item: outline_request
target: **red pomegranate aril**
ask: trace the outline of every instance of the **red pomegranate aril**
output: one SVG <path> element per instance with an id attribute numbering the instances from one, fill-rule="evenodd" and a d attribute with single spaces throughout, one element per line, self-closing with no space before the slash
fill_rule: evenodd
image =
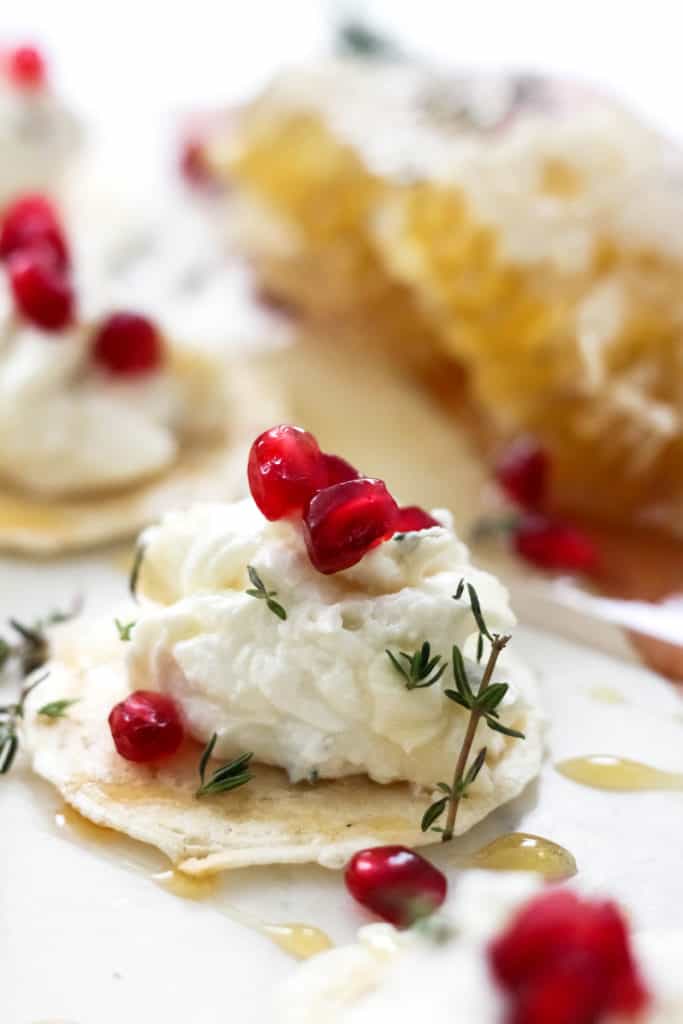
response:
<path id="1" fill-rule="evenodd" d="M 384 920 L 402 927 L 409 926 L 418 918 L 431 913 L 444 902 L 447 892 L 447 880 L 441 871 L 420 855 L 403 846 L 394 845 L 366 849 L 355 854 L 346 867 L 345 878 L 347 889 L 360 904 Z"/>
<path id="2" fill-rule="evenodd" d="M 550 465 L 547 453 L 533 439 L 524 437 L 514 442 L 503 452 L 494 469 L 495 478 L 510 499 L 526 509 L 538 509 L 543 503 L 546 496 Z"/>
<path id="3" fill-rule="evenodd" d="M 155 324 L 145 316 L 132 312 L 116 312 L 105 319 L 95 333 L 92 345 L 92 357 L 95 363 L 112 375 L 121 376 L 135 376 L 152 372 L 159 369 L 163 361 L 164 348 L 162 338 Z"/>
<path id="4" fill-rule="evenodd" d="M 17 310 L 29 321 L 46 331 L 61 331 L 73 321 L 75 306 L 75 294 L 67 273 L 55 264 L 50 251 L 38 246 L 15 252 L 8 261 L 9 282 Z"/>
<path id="5" fill-rule="evenodd" d="M 310 559 L 315 568 L 322 573 L 331 574 L 350 567 L 355 564 L 374 547 L 393 536 L 398 513 L 398 506 L 382 481 L 362 477 L 322 489 L 312 496 L 303 511 L 304 536 Z"/>
<path id="6" fill-rule="evenodd" d="M 519 910 L 505 930 L 488 947 L 489 960 L 495 978 L 514 999 L 509 1020 L 515 1024 L 593 1024 L 601 1013 L 638 1013 L 647 1005 L 649 997 L 632 956 L 626 926 L 619 909 L 611 902 L 583 900 L 570 891 L 556 889 L 539 894 Z M 565 1005 L 574 1008 L 574 1015 L 563 1016 L 559 1011 Z M 569 991 L 574 992 L 575 1002 L 570 1001 Z"/>
<path id="7" fill-rule="evenodd" d="M 184 730 L 178 710 L 172 699 L 155 691 L 137 690 L 111 710 L 108 720 L 114 744 L 118 753 L 127 760 L 139 763 L 151 762 L 173 755 L 183 742 Z"/>
<path id="8" fill-rule="evenodd" d="M 578 528 L 571 524 L 541 516 L 523 516 L 513 529 L 512 538 L 513 545 L 518 554 L 527 561 L 545 570 L 590 573 L 598 567 L 598 551 L 591 539 Z"/>
<path id="9" fill-rule="evenodd" d="M 399 509 L 395 530 L 400 533 L 419 531 L 442 525 L 437 520 L 419 506 L 406 506 Z"/>
<path id="10" fill-rule="evenodd" d="M 331 486 L 335 484 L 358 478 L 360 474 L 351 464 L 341 457 L 335 454 L 323 453 L 322 457 L 326 475 L 326 481 L 325 486 Z"/>
<path id="11" fill-rule="evenodd" d="M 68 247 L 59 217 L 52 203 L 45 197 L 39 194 L 28 194 L 17 199 L 5 208 L 0 223 L 0 259 L 6 260 L 15 252 L 39 246 L 53 251 L 55 262 L 62 268 L 66 268 L 69 263 Z"/>
<path id="12" fill-rule="evenodd" d="M 11 50 L 5 59 L 7 74 L 11 82 L 19 88 L 29 90 L 37 90 L 45 85 L 47 78 L 47 71 L 45 59 L 36 47 L 28 45 L 24 45 Z"/>
<path id="13" fill-rule="evenodd" d="M 326 475 L 322 454 L 316 440 L 310 433 L 296 426 L 280 425 L 262 433 L 254 442 L 251 448 L 248 461 L 248 480 L 253 499 L 266 518 L 273 521 L 302 510 L 308 499 L 326 483 Z"/>

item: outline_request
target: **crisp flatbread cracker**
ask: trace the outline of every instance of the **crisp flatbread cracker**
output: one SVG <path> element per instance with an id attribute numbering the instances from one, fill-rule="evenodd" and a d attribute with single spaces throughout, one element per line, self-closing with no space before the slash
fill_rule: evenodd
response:
<path id="1" fill-rule="evenodd" d="M 287 418 L 283 403 L 257 368 L 241 366 L 226 370 L 230 377 L 230 407 L 226 409 L 227 428 L 224 436 L 183 447 L 170 470 L 124 490 L 78 498 L 44 499 L 0 489 L 0 550 L 42 557 L 58 555 L 131 537 L 171 509 L 202 500 L 233 500 L 246 494 L 246 464 L 249 447 L 259 432 Z"/>
<path id="2" fill-rule="evenodd" d="M 363 776 L 292 785 L 280 769 L 254 764 L 254 779 L 246 786 L 224 794 L 196 799 L 200 746 L 188 741 L 181 753 L 155 767 L 131 764 L 116 754 L 106 721 L 111 707 L 130 692 L 120 651 L 115 652 L 115 630 L 110 620 L 108 651 L 98 642 L 98 626 L 74 624 L 63 631 L 49 675 L 32 694 L 26 708 L 24 736 L 36 773 L 55 785 L 67 803 L 96 824 L 112 828 L 159 848 L 179 870 L 195 875 L 254 865 L 313 862 L 339 869 L 354 852 L 367 846 L 394 843 L 416 846 L 436 842 L 436 835 L 421 833 L 419 824 L 430 797 L 406 784 L 380 785 Z M 491 764 L 493 785 L 489 791 L 473 790 L 459 808 L 456 833 L 464 833 L 499 806 L 516 797 L 539 772 L 543 750 L 541 712 L 533 710 L 516 724 L 526 732 L 526 741 L 508 740 L 500 758 Z M 52 722 L 36 713 L 44 703 L 61 698 L 78 699 L 65 717 Z M 79 646 L 78 634 L 89 638 Z"/>

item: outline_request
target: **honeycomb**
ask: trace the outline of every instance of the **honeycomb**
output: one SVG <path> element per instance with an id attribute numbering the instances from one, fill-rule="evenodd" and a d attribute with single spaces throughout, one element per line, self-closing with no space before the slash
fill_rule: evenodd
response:
<path id="1" fill-rule="evenodd" d="M 458 125 L 431 150 L 422 122 L 412 131 L 376 98 L 377 71 L 367 83 L 367 105 L 358 98 L 358 76 L 354 70 L 354 98 L 350 101 L 343 72 L 331 104 L 278 99 L 278 85 L 246 110 L 226 165 L 247 206 L 261 211 L 243 235 L 267 287 L 313 319 L 362 331 L 369 343 L 384 344 L 397 360 L 430 376 L 441 392 L 452 390 L 452 406 L 461 404 L 463 378 L 487 436 L 501 442 L 520 433 L 534 433 L 553 452 L 556 502 L 564 508 L 616 521 L 654 510 L 676 529 L 683 488 L 683 259 L 673 244 L 660 244 L 646 205 L 659 185 L 647 153 L 658 145 L 651 133 L 602 105 L 586 139 L 575 131 L 565 111 L 561 132 L 554 129 L 558 116 L 537 88 L 531 112 L 506 151 L 498 141 L 511 133 L 509 110 L 493 128 L 463 123 L 463 104 L 457 105 Z M 403 148 L 414 158 L 429 149 L 436 171 L 418 164 L 407 174 L 384 168 L 337 119 L 335 103 L 381 135 L 400 122 Z M 677 201 L 658 220 L 672 223 Z"/>

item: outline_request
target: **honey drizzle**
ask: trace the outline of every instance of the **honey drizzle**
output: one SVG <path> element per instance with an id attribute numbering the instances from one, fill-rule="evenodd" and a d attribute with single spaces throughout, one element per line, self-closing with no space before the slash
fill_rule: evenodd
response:
<path id="1" fill-rule="evenodd" d="M 683 791 L 683 774 L 663 770 L 634 760 L 608 755 L 589 755 L 562 761 L 556 764 L 556 770 L 567 778 L 582 785 L 598 789 L 619 792 L 625 792 L 658 790 Z"/>
<path id="2" fill-rule="evenodd" d="M 576 861 L 570 851 L 550 840 L 533 834 L 522 832 L 513 832 L 499 837 L 473 853 L 465 860 L 463 866 L 488 870 L 513 871 L 530 871 L 535 872 L 550 880 L 558 880 L 571 877 L 577 873 Z"/>

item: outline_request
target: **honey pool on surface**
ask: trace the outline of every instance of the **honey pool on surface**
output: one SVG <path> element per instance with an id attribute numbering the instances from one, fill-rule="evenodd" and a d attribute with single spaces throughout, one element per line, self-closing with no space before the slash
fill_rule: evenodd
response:
<path id="1" fill-rule="evenodd" d="M 266 923 L 260 925 L 259 930 L 284 951 L 297 959 L 307 959 L 319 953 L 332 948 L 333 944 L 328 935 L 316 927 L 298 923 L 284 923 L 280 924 Z"/>
<path id="2" fill-rule="evenodd" d="M 473 853 L 465 860 L 463 866 L 490 870 L 513 871 L 529 871 L 538 873 L 550 880 L 557 880 L 571 877 L 577 873 L 577 864 L 572 854 L 562 846 L 550 840 L 533 834 L 522 832 L 514 832 L 499 837 Z"/>
<path id="3" fill-rule="evenodd" d="M 683 791 L 683 774 L 667 771 L 636 761 L 611 755 L 597 754 L 574 758 L 558 762 L 555 766 L 559 773 L 577 783 L 602 790 L 627 792 L 655 790 L 666 790 Z"/>

